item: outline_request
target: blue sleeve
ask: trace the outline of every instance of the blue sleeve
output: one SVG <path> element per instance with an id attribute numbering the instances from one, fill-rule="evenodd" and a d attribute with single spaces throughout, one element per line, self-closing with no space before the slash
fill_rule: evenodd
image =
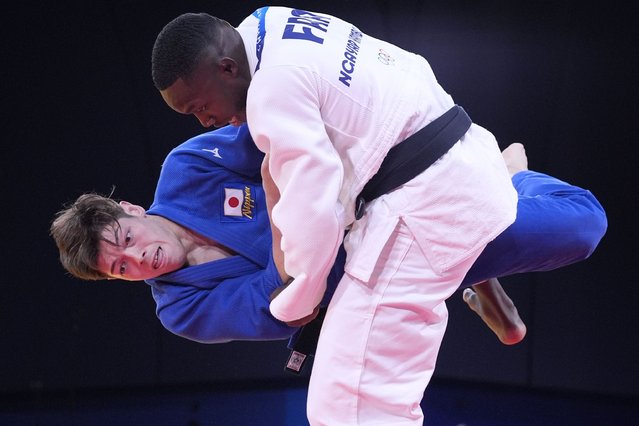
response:
<path id="1" fill-rule="evenodd" d="M 269 296 L 276 287 L 283 283 L 271 258 L 266 269 L 252 272 L 248 274 L 225 279 L 209 287 L 204 286 L 177 284 L 162 282 L 152 282 L 152 293 L 157 305 L 156 314 L 166 329 L 179 336 L 202 343 L 221 343 L 237 340 L 276 340 L 289 338 L 297 329 L 275 319 L 269 312 Z"/>

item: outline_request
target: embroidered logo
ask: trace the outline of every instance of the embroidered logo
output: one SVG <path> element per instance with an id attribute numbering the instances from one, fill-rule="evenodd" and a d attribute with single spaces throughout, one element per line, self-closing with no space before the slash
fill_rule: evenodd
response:
<path id="1" fill-rule="evenodd" d="M 219 152 L 219 148 L 215 147 L 217 148 L 211 149 L 202 149 L 203 151 L 210 152 L 212 153 L 214 157 L 222 159 L 222 157 Z"/>
<path id="2" fill-rule="evenodd" d="M 389 53 L 382 49 L 379 49 L 378 56 L 378 60 L 384 64 L 393 66 L 395 64 L 395 60 Z"/>
<path id="3" fill-rule="evenodd" d="M 224 188 L 224 192 L 225 198 L 223 207 L 225 216 L 244 217 L 253 220 L 255 208 L 254 195 L 250 186 L 244 186 L 244 188 Z"/>

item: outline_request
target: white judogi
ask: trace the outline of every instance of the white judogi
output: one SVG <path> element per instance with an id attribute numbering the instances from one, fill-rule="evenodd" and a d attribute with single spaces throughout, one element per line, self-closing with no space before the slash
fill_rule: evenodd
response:
<path id="1" fill-rule="evenodd" d="M 366 182 L 375 174 L 389 149 L 428 124 L 454 105 L 452 98 L 441 88 L 425 58 L 365 35 L 349 23 L 327 15 L 277 7 L 259 9 L 237 28 L 243 39 L 253 74 L 247 101 L 247 122 L 258 149 L 270 154 L 270 172 L 282 195 L 271 218 L 281 231 L 287 273 L 296 279 L 271 304 L 272 315 L 286 321 L 306 316 L 318 304 L 325 289 L 324 283 L 342 239 L 343 230 L 353 226 L 345 242 L 348 255 L 346 273 L 332 301 L 320 337 L 309 393 L 309 418 L 312 424 L 340 425 L 367 424 L 422 424 L 419 402 L 432 373 L 448 316 L 444 301 L 456 288 L 484 246 L 514 221 L 517 198 L 493 135 L 475 124 L 445 156 L 409 183 L 369 204 L 365 217 L 354 223 L 354 201 Z"/>

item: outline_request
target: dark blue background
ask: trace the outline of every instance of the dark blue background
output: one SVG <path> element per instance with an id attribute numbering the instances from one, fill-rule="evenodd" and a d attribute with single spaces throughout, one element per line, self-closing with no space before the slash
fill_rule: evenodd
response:
<path id="1" fill-rule="evenodd" d="M 5 265 L 0 288 L 0 393 L 7 406 L 40 407 L 48 401 L 76 401 L 94 391 L 117 395 L 199 386 L 227 389 L 249 383 L 303 387 L 305 378 L 296 379 L 283 373 L 282 366 L 287 353 L 284 342 L 201 345 L 175 337 L 164 330 L 156 319 L 149 289 L 142 283 L 106 282 L 88 283 L 69 278 L 58 263 L 56 246 L 48 236 L 49 222 L 62 204 L 87 191 L 109 192 L 115 185 L 115 197 L 149 205 L 163 158 L 172 147 L 203 130 L 194 118 L 177 115 L 164 104 L 150 79 L 150 52 L 156 35 L 168 21 L 185 11 L 205 11 L 237 24 L 263 2 L 186 1 L 174 2 L 107 0 L 93 2 L 18 2 L 6 6 L 2 27 L 2 181 L 4 208 L 2 256 Z M 356 24 L 363 31 L 426 56 L 443 86 L 477 123 L 493 131 L 503 149 L 511 142 L 524 142 L 532 168 L 591 189 L 608 211 L 609 229 L 595 254 L 588 261 L 553 272 L 518 276 L 502 280 L 528 326 L 528 337 L 516 347 L 503 347 L 454 294 L 450 302 L 450 321 L 434 382 L 514 388 L 527 392 L 639 400 L 638 290 L 634 269 L 637 265 L 635 146 L 637 137 L 637 41 L 629 11 L 612 3 L 592 5 L 569 1 L 543 6 L 540 2 L 460 1 L 281 1 L 279 3 L 337 15 Z"/>

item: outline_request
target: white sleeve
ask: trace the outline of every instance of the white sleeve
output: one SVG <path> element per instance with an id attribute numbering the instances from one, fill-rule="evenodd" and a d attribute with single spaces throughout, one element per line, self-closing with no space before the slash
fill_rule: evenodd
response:
<path id="1" fill-rule="evenodd" d="M 283 321 L 290 321 L 309 315 L 319 303 L 326 289 L 326 279 L 334 261 L 343 237 L 343 225 L 340 220 L 341 207 L 338 201 L 343 175 L 342 163 L 327 134 L 322 120 L 316 76 L 311 71 L 282 67 L 263 69 L 256 73 L 250 86 L 247 104 L 247 116 L 250 130 L 257 147 L 270 156 L 269 166 L 272 177 L 280 192 L 280 200 L 273 208 L 271 221 L 281 230 L 286 272 L 295 280 L 271 303 L 270 310 L 274 316 Z"/>

